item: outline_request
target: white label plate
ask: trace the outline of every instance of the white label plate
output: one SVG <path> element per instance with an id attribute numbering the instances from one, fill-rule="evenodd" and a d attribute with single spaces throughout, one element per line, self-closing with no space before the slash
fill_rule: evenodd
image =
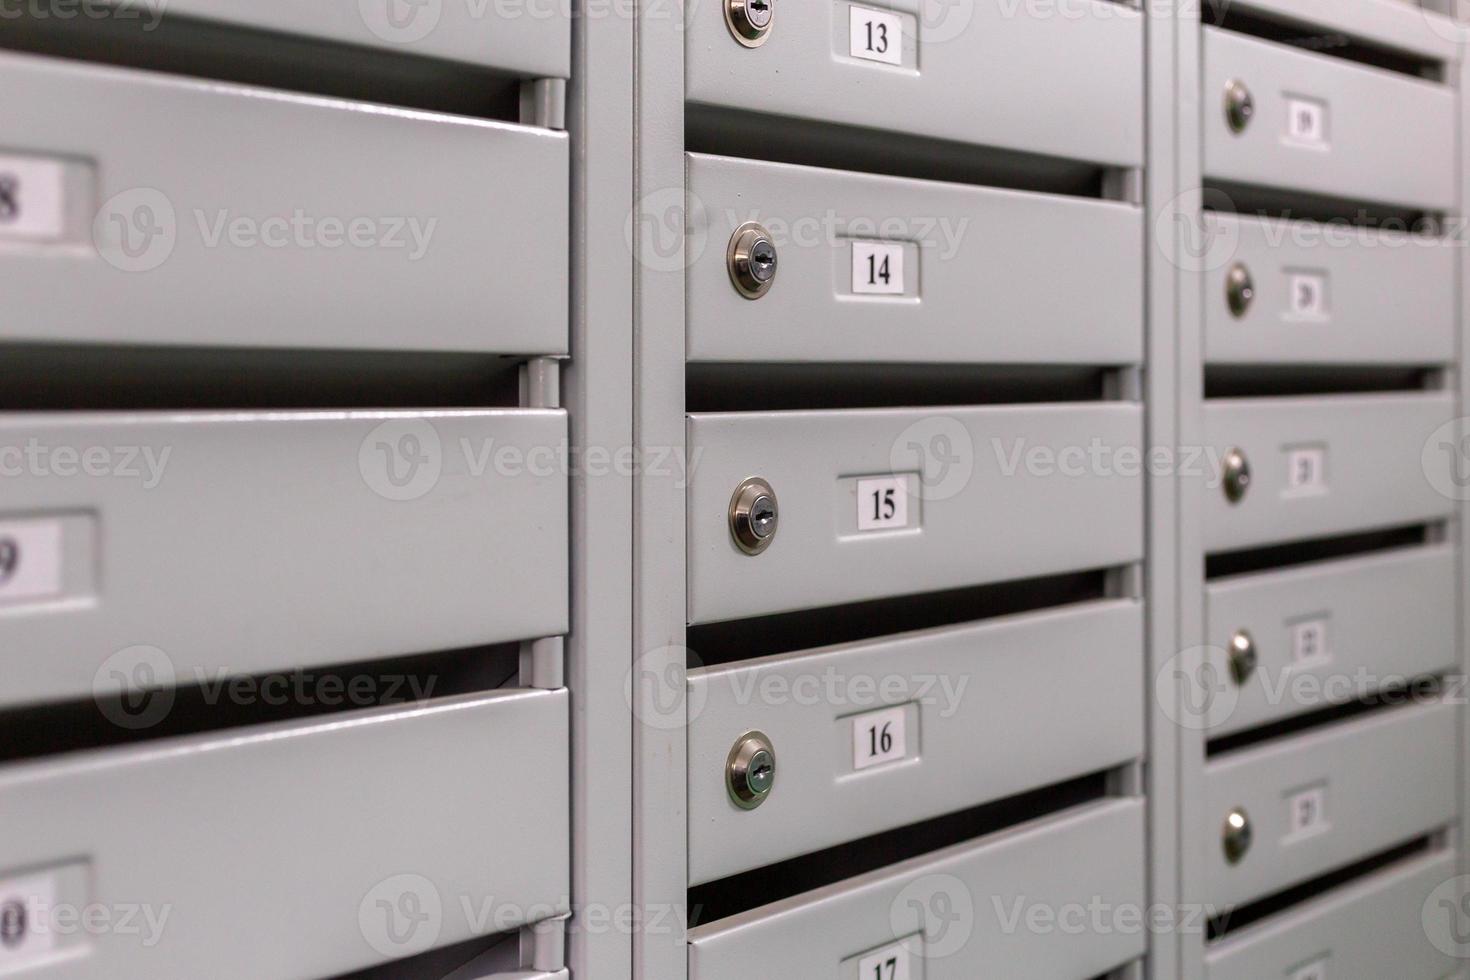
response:
<path id="1" fill-rule="evenodd" d="M 895 944 L 862 957 L 859 961 L 858 970 L 858 980 L 911 980 L 911 952 L 905 944 Z"/>
<path id="2" fill-rule="evenodd" d="M 52 242 L 62 239 L 66 231 L 65 165 L 58 161 L 35 157 L 0 155 L 0 239 L 13 239 L 25 241 Z"/>
<path id="3" fill-rule="evenodd" d="M 852 293 L 862 295 L 903 295 L 905 291 L 905 252 L 902 243 L 880 242 L 854 242 L 852 246 Z"/>
<path id="4" fill-rule="evenodd" d="M 1324 319 L 1328 316 L 1327 278 L 1319 274 L 1307 273 L 1294 273 L 1289 276 L 1290 305 L 1289 312 L 1292 317 L 1300 319 Z"/>
<path id="5" fill-rule="evenodd" d="M 52 520 L 0 522 L 0 604 L 23 600 L 34 600 L 61 595 L 63 588 L 63 530 L 60 522 Z"/>
<path id="6" fill-rule="evenodd" d="M 907 709 L 903 706 L 858 715 L 852 719 L 854 758 L 853 770 L 858 771 L 900 760 L 907 756 L 907 742 L 906 731 Z"/>
<path id="7" fill-rule="evenodd" d="M 857 482 L 857 529 L 862 532 L 902 530 L 910 527 L 910 516 L 908 479 L 903 476 L 861 478 Z"/>
<path id="8" fill-rule="evenodd" d="M 1325 146 L 1327 142 L 1327 106 L 1320 102 L 1308 99 L 1288 98 L 1286 102 L 1287 108 L 1287 137 L 1294 142 L 1316 146 Z"/>
<path id="9" fill-rule="evenodd" d="M 1295 838 L 1315 834 L 1327 829 L 1326 800 L 1326 787 L 1318 786 L 1294 794 L 1288 799 L 1289 821 L 1289 838 Z"/>
<path id="10" fill-rule="evenodd" d="M 1326 451 L 1323 447 L 1300 447 L 1288 450 L 1286 493 L 1293 495 L 1299 495 L 1319 493 L 1326 491 L 1325 459 Z"/>
<path id="11" fill-rule="evenodd" d="M 1328 621 L 1324 619 L 1314 619 L 1293 624 L 1290 629 L 1293 660 L 1299 664 L 1331 659 L 1328 643 Z"/>
<path id="12" fill-rule="evenodd" d="M 57 905 L 59 886 L 55 874 L 35 874 L 0 881 L 0 974 L 32 966 L 48 957 L 56 949 L 56 932 L 46 927 L 40 918 Z"/>
<path id="13" fill-rule="evenodd" d="M 850 9 L 850 36 L 849 53 L 851 57 L 896 66 L 903 64 L 903 19 L 893 12 L 853 5 Z"/>

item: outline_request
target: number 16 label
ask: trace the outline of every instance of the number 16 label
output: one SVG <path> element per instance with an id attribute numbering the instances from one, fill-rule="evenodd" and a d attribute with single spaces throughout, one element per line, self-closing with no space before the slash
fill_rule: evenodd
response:
<path id="1" fill-rule="evenodd" d="M 852 291 L 856 294 L 881 295 L 901 295 L 905 293 L 904 249 L 902 243 L 866 242 L 854 242 L 852 246 Z"/>
<path id="2" fill-rule="evenodd" d="M 860 715 L 852 719 L 854 747 L 854 771 L 860 771 L 872 767 L 904 759 L 907 755 L 906 720 L 906 707 L 900 706 Z"/>

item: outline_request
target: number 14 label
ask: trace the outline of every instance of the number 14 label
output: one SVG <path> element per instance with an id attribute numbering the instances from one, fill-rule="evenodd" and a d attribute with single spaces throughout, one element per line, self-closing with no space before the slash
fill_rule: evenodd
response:
<path id="1" fill-rule="evenodd" d="M 866 242 L 855 242 L 852 246 L 852 291 L 856 294 L 881 295 L 901 295 L 905 293 L 904 249 L 902 243 Z"/>

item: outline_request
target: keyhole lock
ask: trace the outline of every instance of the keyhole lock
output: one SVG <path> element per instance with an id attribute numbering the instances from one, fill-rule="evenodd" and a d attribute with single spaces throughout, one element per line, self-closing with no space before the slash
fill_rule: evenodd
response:
<path id="1" fill-rule="evenodd" d="M 1249 489 L 1251 481 L 1251 467 L 1245 455 L 1239 448 L 1232 448 L 1226 453 L 1223 464 L 1223 489 L 1228 500 L 1233 504 L 1241 501 Z"/>
<path id="2" fill-rule="evenodd" d="M 778 529 L 779 513 L 776 495 L 770 484 L 762 478 L 753 477 L 745 480 L 737 487 L 731 499 L 729 511 L 729 521 L 732 538 L 743 551 L 751 555 L 758 555 L 769 547 Z"/>
<path id="3" fill-rule="evenodd" d="M 1237 864 L 1245 857 L 1253 842 L 1253 831 L 1248 813 L 1242 808 L 1237 807 L 1228 814 L 1222 830 L 1222 845 L 1227 862 L 1233 865 Z"/>
<path id="4" fill-rule="evenodd" d="M 1227 301 L 1232 314 L 1238 319 L 1244 317 L 1253 302 L 1255 294 L 1253 281 L 1248 267 L 1240 262 L 1231 267 L 1227 275 Z"/>
<path id="5" fill-rule="evenodd" d="M 748 48 L 756 48 L 764 43 L 772 30 L 774 19 L 774 0 L 724 0 L 726 22 L 732 34 L 739 43 Z"/>
<path id="6" fill-rule="evenodd" d="M 1232 80 L 1227 83 L 1225 97 L 1225 108 L 1228 125 L 1233 133 L 1238 134 L 1244 132 L 1254 117 L 1255 109 L 1253 96 L 1247 87 L 1239 81 Z"/>
<path id="7" fill-rule="evenodd" d="M 1229 650 L 1229 663 L 1231 675 L 1237 686 L 1244 685 L 1255 672 L 1258 662 L 1258 656 L 1254 640 L 1250 633 L 1244 630 L 1237 630 L 1231 638 Z"/>
<path id="8" fill-rule="evenodd" d="M 729 273 L 733 284 L 738 292 L 747 299 L 759 299 L 769 291 L 776 277 L 778 262 L 777 250 L 767 230 L 757 222 L 748 222 L 736 229 L 730 241 L 727 254 Z"/>
<path id="9" fill-rule="evenodd" d="M 763 804 L 773 790 L 776 774 L 776 760 L 774 748 L 769 738 L 763 732 L 751 731 L 741 736 L 732 747 L 727 760 L 726 783 L 731 800 L 741 809 L 752 810 Z"/>

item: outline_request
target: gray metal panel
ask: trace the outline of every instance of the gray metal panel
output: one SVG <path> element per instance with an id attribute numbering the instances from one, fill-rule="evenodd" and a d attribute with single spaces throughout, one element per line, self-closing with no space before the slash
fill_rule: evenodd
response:
<path id="1" fill-rule="evenodd" d="M 1206 500 L 1203 513 L 1206 550 L 1217 551 L 1443 518 L 1453 513 L 1456 504 L 1435 487 L 1452 487 L 1449 455 L 1425 449 L 1438 429 L 1455 416 L 1454 399 L 1449 393 L 1351 395 L 1347 396 L 1208 400 L 1204 407 L 1206 442 L 1211 457 L 1200 465 L 1209 475 L 1196 483 Z M 1325 489 L 1313 493 L 1289 490 L 1288 464 L 1292 450 L 1323 450 Z M 1242 449 L 1251 464 L 1251 486 L 1241 502 L 1232 505 L 1219 485 L 1219 461 L 1231 447 Z"/>
<path id="2" fill-rule="evenodd" d="M 1216 580 L 1207 585 L 1208 642 L 1215 650 L 1217 675 L 1231 685 L 1226 696 L 1214 699 L 1211 733 L 1222 735 L 1327 706 L 1456 666 L 1456 556 L 1452 546 L 1435 546 Z M 1233 685 L 1224 656 L 1237 629 L 1250 633 L 1260 661 L 1255 674 L 1243 687 Z M 1326 654 L 1307 660 L 1297 660 L 1293 632 L 1303 624 L 1320 624 L 1326 639 Z"/>
<path id="3" fill-rule="evenodd" d="M 1459 808 L 1456 779 L 1456 705 L 1444 703 L 1397 708 L 1218 757 L 1206 763 L 1207 811 L 1212 822 L 1202 836 L 1207 852 L 1207 879 L 1200 898 L 1223 909 L 1260 898 L 1455 822 Z M 1253 845 L 1237 865 L 1228 864 L 1220 837 L 1228 813 L 1237 806 L 1246 809 L 1253 829 Z M 1324 829 L 1305 834 L 1292 833 L 1290 803 L 1297 793 L 1318 788 L 1322 789 Z"/>
<path id="4" fill-rule="evenodd" d="M 1118 600 L 807 651 L 690 672 L 690 879 L 700 883 L 1117 765 L 1141 756 L 1143 739 L 1141 669 L 1143 606 L 1134 601 Z M 779 774 L 776 790 L 760 808 L 746 812 L 729 801 L 724 778 L 726 758 L 737 737 L 753 729 L 769 735 L 776 750 Z M 854 772 L 851 718 L 889 705 L 912 705 L 916 716 L 907 724 L 907 759 Z M 1044 698 L 1017 697 L 1022 691 L 1047 692 Z"/>
<path id="5" fill-rule="evenodd" d="M 376 710 L 44 760 L 0 769 L 0 799 L 7 830 L 0 838 L 0 867 L 5 875 L 63 869 L 55 907 L 143 908 L 166 918 L 150 947 L 142 934 L 114 930 L 58 936 L 58 961 L 25 974 L 48 980 L 147 980 L 167 976 L 249 980 L 323 977 L 556 915 L 568 907 L 567 691 L 513 691 L 452 699 L 409 710 Z M 390 929 L 379 902 L 430 917 Z"/>
<path id="6" fill-rule="evenodd" d="M 1405 206 L 1446 209 L 1456 204 L 1456 99 L 1452 87 L 1207 27 L 1204 33 L 1204 171 L 1207 177 Z M 1288 139 L 1288 99 L 1311 100 L 1326 107 L 1326 144 L 1307 145 Z M 1242 82 L 1255 97 L 1255 117 L 1243 134 L 1232 134 L 1227 124 L 1224 99 L 1228 81 Z"/>
<path id="7" fill-rule="evenodd" d="M 1416 0 L 1233 0 L 1233 9 L 1261 14 L 1301 26 L 1325 28 L 1428 59 L 1453 62 L 1460 55 L 1456 41 L 1462 31 L 1449 18 L 1429 11 Z"/>
<path id="8" fill-rule="evenodd" d="M 904 17 L 904 64 L 895 67 L 849 57 L 849 1 L 777 4 L 773 30 L 760 48 L 739 45 L 724 22 L 723 3 L 686 4 L 687 34 L 686 96 L 689 101 L 1126 166 L 1142 163 L 1143 34 L 1141 13 L 1127 5 L 1099 0 L 1059 0 L 1041 17 L 996 2 L 936 5 L 914 0 L 889 0 L 872 6 Z"/>
<path id="9" fill-rule="evenodd" d="M 9 286 L 0 341 L 563 353 L 567 347 L 568 145 L 565 134 L 502 123 L 375 106 L 21 55 L 0 55 L 0 81 L 9 95 L 0 111 L 5 152 L 71 161 L 70 195 L 62 241 L 3 241 L 0 267 Z M 464 175 L 477 175 L 467 192 Z"/>
<path id="10" fill-rule="evenodd" d="M 701 210 L 709 232 L 702 253 L 691 257 L 688 286 L 689 358 L 698 361 L 1022 362 L 1123 364 L 1140 361 L 1143 348 L 1142 209 L 1126 204 L 697 155 L 689 155 L 690 206 Z M 735 228 L 750 219 L 764 222 L 778 245 L 780 269 L 772 290 L 756 302 L 744 298 L 731 286 L 725 248 Z M 855 295 L 852 286 L 852 242 L 906 242 L 904 295 Z M 780 14 L 799 13 L 806 5 L 787 5 Z"/>
<path id="11" fill-rule="evenodd" d="M 1142 555 L 1141 409 L 1133 403 L 1082 403 L 915 409 L 699 414 L 689 416 L 691 482 L 688 513 L 689 622 L 708 622 L 1033 576 L 1132 563 Z M 733 542 L 728 524 L 730 497 L 740 482 L 755 474 L 770 480 L 780 505 L 780 527 L 772 545 L 759 556 L 747 556 Z M 910 500 L 911 530 L 873 533 L 855 531 L 856 492 L 851 477 L 908 473 L 918 493 Z M 1048 467 L 1042 458 L 1044 450 L 1057 454 Z"/>
<path id="12" fill-rule="evenodd" d="M 1456 853 L 1443 852 L 1398 865 L 1232 936 L 1206 951 L 1208 980 L 1256 980 L 1294 977 L 1294 971 L 1323 960 L 1331 980 L 1437 980 L 1454 975 L 1460 962 L 1435 948 L 1426 934 L 1424 913 L 1435 889 L 1456 875 Z"/>
<path id="13" fill-rule="evenodd" d="M 1445 239 L 1310 223 L 1208 213 L 1204 219 L 1210 240 L 1236 242 L 1232 262 L 1206 275 L 1204 300 L 1206 356 L 1212 363 L 1399 363 L 1433 365 L 1455 360 L 1456 289 L 1455 244 Z M 1233 316 L 1227 300 L 1226 277 L 1236 262 L 1249 269 L 1256 296 L 1243 317 Z M 1311 299 L 1292 295 L 1306 289 Z"/>
<path id="14" fill-rule="evenodd" d="M 406 4 L 392 0 L 167 0 L 167 15 L 203 19 L 381 49 L 387 51 L 471 63 L 531 76 L 568 77 L 570 70 L 570 3 L 553 0 L 525 0 L 513 3 L 471 0 L 439 0 Z"/>
<path id="15" fill-rule="evenodd" d="M 90 696 L 111 654 L 140 644 L 159 648 L 181 683 L 254 673 L 560 634 L 567 626 L 567 499 L 564 473 L 529 469 L 535 453 L 550 453 L 566 439 L 566 413 L 554 410 L 468 410 L 437 412 L 335 412 L 13 415 L 0 417 L 0 460 L 7 468 L 3 519 L 64 517 L 62 591 L 46 599 L 6 601 L 0 620 L 0 704 Z M 524 473 L 495 461 L 495 452 L 527 453 Z M 34 467 L 19 454 L 34 444 L 43 453 Z M 396 455 L 390 465 L 384 452 L 419 454 L 419 467 Z M 76 462 L 102 453 L 90 476 Z"/>
<path id="16" fill-rule="evenodd" d="M 825 977 L 858 980 L 853 957 L 923 931 L 927 909 L 929 934 L 921 946 L 924 980 L 968 980 L 989 976 L 1020 980 L 1085 980 L 1130 962 L 1147 948 L 1144 931 L 1115 925 L 1109 914 L 1145 916 L 1144 835 L 1142 800 L 1107 801 L 1025 825 L 691 930 L 690 973 L 691 980 L 784 980 Z M 1055 923 L 1050 931 L 1028 927 L 1026 913 L 1038 908 L 1066 918 L 1066 929 Z M 1086 910 L 1101 904 L 1108 928 L 1094 929 Z"/>

